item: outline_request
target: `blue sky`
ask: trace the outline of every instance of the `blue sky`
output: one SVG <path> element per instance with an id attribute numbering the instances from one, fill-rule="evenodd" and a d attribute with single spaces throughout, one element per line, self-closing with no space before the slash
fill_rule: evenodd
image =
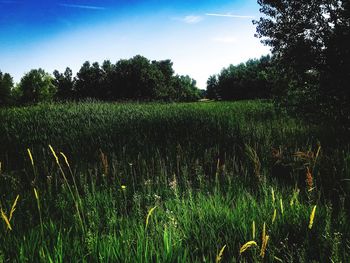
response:
<path id="1" fill-rule="evenodd" d="M 85 60 L 101 62 L 107 58 L 113 62 L 139 54 L 153 60 L 172 59 L 177 74 L 187 74 L 196 79 L 199 87 L 204 88 L 209 75 L 219 73 L 222 68 L 232 64 L 243 62 L 250 58 L 256 58 L 268 53 L 269 49 L 261 44 L 258 39 L 254 38 L 255 28 L 250 21 L 259 17 L 259 7 L 255 0 L 236 0 L 231 1 L 209 0 L 179 0 L 175 1 L 155 0 L 139 0 L 123 1 L 101 0 L 61 0 L 42 1 L 36 0 L 0 0 L 0 70 L 11 74 L 17 83 L 23 75 L 31 69 L 40 67 L 51 73 L 55 69 L 62 71 L 68 66 L 77 71 Z"/>

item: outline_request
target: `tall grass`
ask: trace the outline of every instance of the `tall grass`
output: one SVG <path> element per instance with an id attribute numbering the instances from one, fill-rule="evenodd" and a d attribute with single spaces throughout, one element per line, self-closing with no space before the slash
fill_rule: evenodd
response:
<path id="1" fill-rule="evenodd" d="M 11 226 L 11 232 L 4 217 L 0 229 L 0 261 L 23 262 L 273 262 L 345 262 L 350 257 L 349 198 L 350 161 L 349 144 L 332 137 L 332 130 L 306 124 L 275 111 L 271 104 L 264 102 L 241 102 L 233 103 L 153 104 L 123 104 L 89 103 L 46 105 L 0 111 L 0 161 L 2 165 L 0 173 L 1 209 Z"/>

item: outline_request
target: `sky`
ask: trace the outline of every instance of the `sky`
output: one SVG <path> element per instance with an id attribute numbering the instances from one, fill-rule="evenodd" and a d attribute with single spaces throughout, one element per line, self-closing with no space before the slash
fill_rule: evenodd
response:
<path id="1" fill-rule="evenodd" d="M 0 0 L 0 70 L 11 74 L 15 82 L 19 82 L 22 76 L 31 69 L 41 68 L 51 73 L 56 69 L 62 72 L 68 66 L 76 73 L 85 61 L 102 63 L 107 58 L 114 63 L 121 59 L 127 59 L 139 54 L 144 56 L 151 60 L 171 59 L 175 73 L 183 75 L 188 75 L 196 80 L 199 88 L 205 89 L 207 80 L 210 75 L 217 74 L 224 68 L 232 64 L 238 64 L 252 58 L 256 58 L 269 53 L 269 48 L 262 45 L 258 39 L 254 37 L 255 27 L 251 21 L 260 17 L 258 5 L 255 0 L 186 0 L 132 0 L 126 1 L 108 0 Z"/>

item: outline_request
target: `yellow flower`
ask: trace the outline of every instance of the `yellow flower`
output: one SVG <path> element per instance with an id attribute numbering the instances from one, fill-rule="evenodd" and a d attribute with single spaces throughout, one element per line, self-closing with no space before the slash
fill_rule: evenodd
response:
<path id="1" fill-rule="evenodd" d="M 126 186 L 125 185 L 121 185 L 122 190 L 126 190 Z"/>

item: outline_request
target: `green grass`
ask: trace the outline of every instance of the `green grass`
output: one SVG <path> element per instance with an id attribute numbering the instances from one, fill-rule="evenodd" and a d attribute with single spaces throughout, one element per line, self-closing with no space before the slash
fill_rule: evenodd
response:
<path id="1" fill-rule="evenodd" d="M 135 103 L 115 104 L 103 103 L 51 104 L 0 110 L 0 159 L 2 166 L 0 173 L 1 208 L 8 217 L 16 195 L 20 196 L 11 221 L 11 232 L 3 219 L 0 228 L 0 262 L 213 262 L 224 245 L 222 262 L 297 262 L 346 262 L 350 257 L 349 197 L 350 189 L 350 153 L 348 140 L 335 129 L 303 123 L 275 110 L 272 104 L 261 101 L 251 102 L 211 102 L 180 104 L 139 104 Z M 260 257 L 262 228 L 265 221 L 269 237 L 265 258 Z M 239 251 L 241 246 L 249 240 L 255 240 L 259 246 L 249 249 L 241 255 Z M 311 170 L 313 189 L 305 183 L 307 166 Z M 308 228 L 311 211 L 317 205 L 313 227 Z M 150 209 L 156 207 L 153 211 L 146 227 L 146 219 Z M 34 167 L 28 155 L 27 147 L 33 155 Z M 49 144 L 53 146 L 58 163 L 49 148 Z M 252 232 L 253 220 L 256 226 L 256 237 Z M 309 153 L 304 158 L 295 152 Z M 69 167 L 60 151 L 68 157 Z M 320 145 L 322 149 L 316 158 L 316 151 Z M 38 200 L 35 196 L 34 187 L 38 193 Z M 272 219 L 276 208 L 276 220 Z"/>

